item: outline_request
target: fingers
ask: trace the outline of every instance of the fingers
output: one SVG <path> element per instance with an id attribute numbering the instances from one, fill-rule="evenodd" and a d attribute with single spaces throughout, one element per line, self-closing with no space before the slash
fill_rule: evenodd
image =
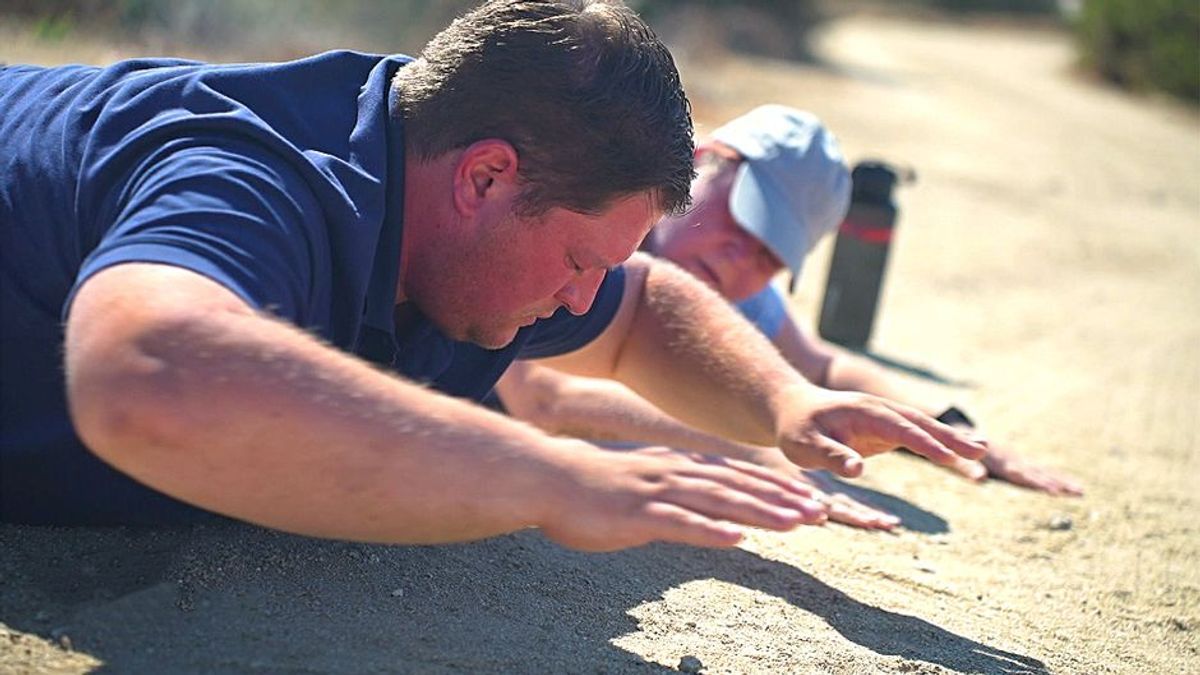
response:
<path id="1" fill-rule="evenodd" d="M 1084 493 L 1084 488 L 1081 482 L 1075 480 L 1061 475 L 1055 475 L 1054 477 L 1058 484 L 1058 491 L 1054 494 L 1065 496 L 1081 497 Z"/>
<path id="2" fill-rule="evenodd" d="M 1072 479 L 1024 462 L 1009 458 L 1003 460 L 988 462 L 988 468 L 992 476 L 1019 486 L 1041 491 L 1057 496 L 1081 496 L 1083 492 L 1082 484 Z"/>
<path id="3" fill-rule="evenodd" d="M 969 440 L 963 432 L 938 422 L 915 410 L 898 405 L 887 406 L 894 416 L 879 415 L 869 418 L 873 424 L 873 430 L 879 439 L 888 441 L 896 446 L 903 446 L 939 465 L 952 466 L 958 462 L 959 458 L 978 459 L 986 455 L 986 445 L 979 441 Z"/>
<path id="4" fill-rule="evenodd" d="M 827 502 L 830 520 L 850 526 L 865 529 L 890 531 L 900 524 L 900 519 L 895 516 L 868 506 L 846 495 L 836 494 L 828 497 Z"/>
<path id="5" fill-rule="evenodd" d="M 661 541 L 713 548 L 734 546 L 744 538 L 744 529 L 738 525 L 711 518 L 704 515 L 673 504 L 659 502 L 647 505 L 645 512 L 648 517 L 642 524 L 644 541 Z"/>
<path id="6" fill-rule="evenodd" d="M 893 409 L 914 424 L 922 429 L 955 454 L 960 457 L 972 460 L 980 460 L 988 454 L 988 442 L 972 430 L 964 429 L 944 424 L 916 410 L 893 404 Z"/>
<path id="7" fill-rule="evenodd" d="M 803 467 L 813 469 L 825 469 L 844 477 L 857 477 L 862 474 L 863 468 L 862 456 L 852 448 L 824 434 L 815 434 L 802 443 L 785 440 L 781 442 L 781 449 L 796 463 Z"/>
<path id="8" fill-rule="evenodd" d="M 818 495 L 817 500 L 823 503 L 826 507 L 830 521 L 858 528 L 891 531 L 902 522 L 900 518 L 855 499 L 846 494 L 829 491 L 836 489 L 836 484 L 829 480 L 826 474 L 806 472 L 803 478 L 824 490 Z"/>
<path id="9" fill-rule="evenodd" d="M 979 461 L 959 457 L 945 467 L 974 482 L 982 482 L 988 475 L 988 469 Z"/>
<path id="10" fill-rule="evenodd" d="M 707 461 L 724 465 L 756 478 L 776 485 L 792 493 L 807 499 L 812 500 L 815 492 L 820 492 L 811 483 L 803 479 L 787 475 L 776 469 L 749 461 L 709 456 Z"/>
<path id="11" fill-rule="evenodd" d="M 675 479 L 665 488 L 659 497 L 710 515 L 773 529 L 789 529 L 799 523 L 812 523 L 823 520 L 825 509 L 821 503 L 810 498 L 812 487 L 797 481 L 784 480 L 759 467 L 738 462 L 734 467 L 705 467 L 701 470 L 689 472 Z M 776 527 L 768 522 L 748 519 L 761 516 L 785 515 L 783 527 Z M 791 522 L 794 514 L 801 516 L 799 521 Z"/>

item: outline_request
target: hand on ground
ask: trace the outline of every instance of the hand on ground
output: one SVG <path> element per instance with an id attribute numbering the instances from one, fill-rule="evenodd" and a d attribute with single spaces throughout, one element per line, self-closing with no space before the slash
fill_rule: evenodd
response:
<path id="1" fill-rule="evenodd" d="M 1082 484 L 1073 478 L 1037 465 L 996 445 L 991 445 L 988 452 L 981 461 L 990 477 L 1024 487 L 1044 492 L 1057 496 L 1081 496 L 1083 492 Z"/>
<path id="2" fill-rule="evenodd" d="M 862 473 L 862 459 L 903 446 L 939 465 L 953 465 L 961 458 L 980 459 L 987 451 L 986 442 L 974 439 L 972 434 L 943 424 L 911 407 L 866 394 L 851 392 L 837 392 L 808 386 L 794 388 L 785 394 L 777 426 L 778 445 L 791 460 L 803 467 L 827 469 L 846 477 L 856 477 Z"/>
<path id="3" fill-rule="evenodd" d="M 1057 496 L 1081 496 L 1084 488 L 1077 480 L 1059 473 L 1041 467 L 989 440 L 987 453 L 979 461 L 962 459 L 946 466 L 953 471 L 973 481 L 981 482 L 988 477 Z M 955 427 L 967 432 L 973 431 L 966 427 Z"/>
<path id="4" fill-rule="evenodd" d="M 742 446 L 741 458 L 776 471 L 783 475 L 811 486 L 813 491 L 810 498 L 824 505 L 828 520 L 853 527 L 865 529 L 891 530 L 900 524 L 900 518 L 866 504 L 838 491 L 837 486 L 819 473 L 802 470 L 788 459 L 778 448 L 766 447 Z"/>
<path id="5" fill-rule="evenodd" d="M 813 498 L 826 506 L 829 520 L 853 527 L 871 530 L 880 530 L 891 531 L 901 523 L 900 518 L 857 500 L 844 493 L 837 492 L 836 487 L 816 472 L 802 472 L 802 480 L 812 485 L 817 490 Z"/>
<path id="6" fill-rule="evenodd" d="M 550 497 L 540 523 L 545 536 L 564 546 L 589 551 L 609 551 L 660 541 L 714 547 L 733 546 L 741 540 L 744 526 L 786 531 L 802 524 L 818 524 L 826 520 L 825 506 L 811 499 L 815 492 L 812 487 L 748 462 L 661 448 L 649 448 L 613 454 L 582 443 L 586 447 L 570 449 L 565 457 L 562 474 L 549 489 Z"/>

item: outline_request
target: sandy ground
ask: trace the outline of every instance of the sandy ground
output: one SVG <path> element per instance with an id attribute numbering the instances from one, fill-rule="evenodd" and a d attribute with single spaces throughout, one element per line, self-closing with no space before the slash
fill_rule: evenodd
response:
<path id="1" fill-rule="evenodd" d="M 1159 102 L 1106 91 L 1073 77 L 1067 37 L 1051 31 L 856 16 L 837 21 L 818 37 L 822 66 L 710 57 L 679 47 L 699 122 L 712 124 L 761 102 L 779 101 L 815 110 L 840 136 L 850 159 L 875 156 L 915 166 L 921 179 L 899 195 L 903 212 L 872 350 L 928 375 L 912 386 L 967 406 L 996 438 L 1084 479 L 1089 493 L 1080 500 L 1053 499 L 996 482 L 977 487 L 906 456 L 875 459 L 852 491 L 904 517 L 905 529 L 894 536 L 830 526 L 785 534 L 755 534 L 738 549 L 712 552 L 660 545 L 613 555 L 584 555 L 558 549 L 532 532 L 465 546 L 402 548 L 315 541 L 222 522 L 185 530 L 65 530 L 0 527 L 0 672 L 368 672 L 377 671 L 616 672 L 671 671 L 687 656 L 700 660 L 705 672 L 978 673 L 1200 673 L 1200 460 L 1200 125 L 1195 114 Z M 829 247 L 814 255 L 796 299 L 800 312 L 816 316 Z M 19 43 L 2 59 L 33 59 Z"/>

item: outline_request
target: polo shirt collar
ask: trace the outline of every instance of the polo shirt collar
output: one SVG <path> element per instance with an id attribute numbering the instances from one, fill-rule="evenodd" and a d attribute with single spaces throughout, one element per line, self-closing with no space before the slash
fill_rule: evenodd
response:
<path id="1" fill-rule="evenodd" d="M 385 179 L 385 211 L 376 248 L 364 306 L 364 325 L 382 331 L 395 341 L 393 316 L 399 271 L 399 264 L 403 230 L 405 149 L 403 124 L 398 113 L 398 98 L 390 86 L 393 76 L 408 60 L 390 58 L 372 72 L 360 100 L 360 111 L 372 116 L 383 115 L 387 149 Z"/>

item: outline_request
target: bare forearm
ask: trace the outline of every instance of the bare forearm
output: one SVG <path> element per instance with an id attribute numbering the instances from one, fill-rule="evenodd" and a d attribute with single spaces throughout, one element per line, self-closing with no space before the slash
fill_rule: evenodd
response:
<path id="1" fill-rule="evenodd" d="M 498 385 L 497 389 L 510 413 L 550 433 L 598 441 L 611 441 L 659 445 L 752 460 L 759 448 L 729 441 L 697 429 L 669 415 L 619 382 L 570 375 L 530 363 L 516 365 Z"/>
<path id="2" fill-rule="evenodd" d="M 776 396 L 785 388 L 806 386 L 804 379 L 782 359 L 773 346 L 723 300 L 683 272 L 669 265 L 650 265 L 626 344 L 615 369 L 616 377 L 672 415 L 703 430 L 748 443 L 771 446 L 775 442 Z"/>
<path id="3" fill-rule="evenodd" d="M 198 320 L 184 318 L 140 334 L 136 340 L 116 340 L 127 346 L 102 352 L 107 340 L 85 340 L 69 329 L 67 351 L 69 389 L 77 426 L 94 451 L 119 469 L 157 489 L 207 509 L 276 528 L 313 535 L 387 542 L 439 542 L 478 538 L 538 524 L 555 474 L 555 442 L 532 428 L 389 376 L 322 344 L 290 326 L 252 314 L 217 312 Z"/>
<path id="4" fill-rule="evenodd" d="M 862 392 L 911 405 L 930 415 L 936 415 L 945 409 L 945 403 L 931 405 L 918 399 L 893 376 L 877 365 L 865 358 L 823 340 L 798 323 L 790 314 L 773 341 L 784 359 L 813 384 L 832 390 Z"/>
<path id="5" fill-rule="evenodd" d="M 916 400 L 914 395 L 879 367 L 864 358 L 838 349 L 835 356 L 831 359 L 824 384 L 826 388 L 842 391 L 857 391 L 871 394 L 911 405 L 929 414 L 938 414 L 942 410 L 935 410 L 938 406 L 925 404 Z"/>

